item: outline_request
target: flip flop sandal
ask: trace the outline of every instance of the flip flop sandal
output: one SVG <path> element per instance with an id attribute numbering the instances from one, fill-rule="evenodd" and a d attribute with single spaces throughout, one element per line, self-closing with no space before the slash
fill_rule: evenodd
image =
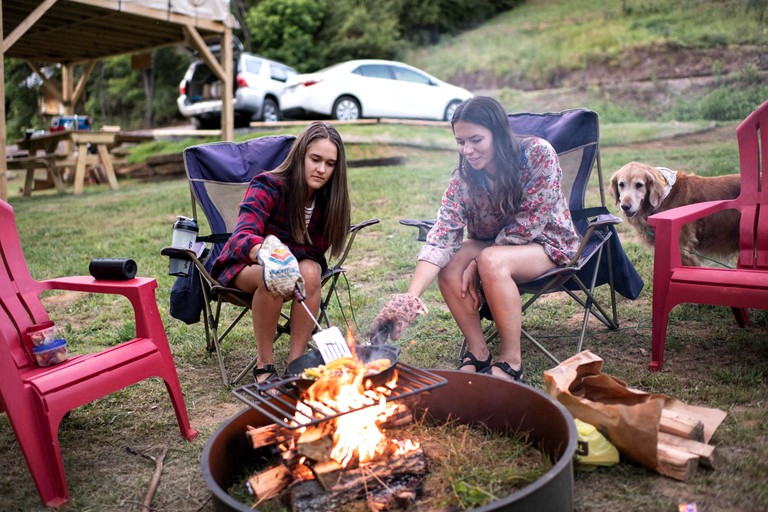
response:
<path id="1" fill-rule="evenodd" d="M 254 379 L 256 384 L 264 384 L 270 381 L 276 380 L 278 377 L 274 364 L 267 364 L 262 368 L 258 368 L 254 367 L 253 372 Z"/>
<path id="2" fill-rule="evenodd" d="M 477 359 L 475 355 L 468 351 L 465 351 L 461 357 L 461 361 L 458 367 L 458 369 L 468 366 L 474 366 L 476 373 L 481 373 L 485 372 L 490 369 L 492 357 L 490 353 L 488 357 L 485 361 L 481 361 Z"/>
<path id="3" fill-rule="evenodd" d="M 526 382 L 523 375 L 523 366 L 518 370 L 514 370 L 508 363 L 503 361 L 500 361 L 488 366 L 486 373 L 492 375 L 492 367 L 496 367 L 512 377 L 514 381 L 519 382 L 525 385 Z"/>

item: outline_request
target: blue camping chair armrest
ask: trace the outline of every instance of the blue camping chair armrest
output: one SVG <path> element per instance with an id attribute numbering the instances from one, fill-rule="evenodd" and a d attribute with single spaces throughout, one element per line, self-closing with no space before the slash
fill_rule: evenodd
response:
<path id="1" fill-rule="evenodd" d="M 411 219 L 402 219 L 398 222 L 403 225 L 418 228 L 417 241 L 426 241 L 426 236 L 429 231 L 435 223 L 434 219 L 425 220 Z"/>
<path id="2" fill-rule="evenodd" d="M 183 260 L 188 261 L 195 261 L 197 257 L 196 253 L 190 249 L 183 249 L 175 247 L 169 246 L 163 248 L 160 253 L 162 256 L 166 256 L 170 258 Z"/>
<path id="3" fill-rule="evenodd" d="M 605 227 L 622 223 L 623 221 L 622 219 L 614 215 L 610 214 L 603 214 L 592 220 L 588 224 L 588 225 L 597 229 Z"/>

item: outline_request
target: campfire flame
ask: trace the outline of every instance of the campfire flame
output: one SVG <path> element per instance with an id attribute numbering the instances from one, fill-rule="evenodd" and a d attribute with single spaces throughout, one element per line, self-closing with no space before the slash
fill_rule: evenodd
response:
<path id="1" fill-rule="evenodd" d="M 298 402 L 294 421 L 300 425 L 309 423 L 313 418 L 312 407 L 327 415 L 335 414 L 339 411 L 345 413 L 329 421 L 327 428 L 333 429 L 333 442 L 330 458 L 345 468 L 354 462 L 360 464 L 379 458 L 407 453 L 419 449 L 419 444 L 410 440 L 400 441 L 388 438 L 379 426 L 397 410 L 396 404 L 386 402 L 397 382 L 397 370 L 384 385 L 374 386 L 367 376 L 368 368 L 354 355 L 355 367 L 347 366 L 317 380 L 304 392 L 303 400 Z M 307 427 L 302 427 L 296 431 L 303 434 Z M 350 343 L 353 350 L 354 344 Z"/>

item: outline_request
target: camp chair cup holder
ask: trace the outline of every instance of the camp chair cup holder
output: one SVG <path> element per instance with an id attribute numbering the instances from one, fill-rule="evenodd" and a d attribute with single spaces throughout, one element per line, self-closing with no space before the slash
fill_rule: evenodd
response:
<path id="1" fill-rule="evenodd" d="M 182 216 L 178 216 L 177 220 L 173 225 L 171 246 L 178 249 L 191 250 L 196 250 L 195 246 L 199 228 L 195 219 Z M 176 276 L 188 276 L 192 263 L 190 259 L 183 258 L 171 257 L 169 263 L 169 275 Z"/>

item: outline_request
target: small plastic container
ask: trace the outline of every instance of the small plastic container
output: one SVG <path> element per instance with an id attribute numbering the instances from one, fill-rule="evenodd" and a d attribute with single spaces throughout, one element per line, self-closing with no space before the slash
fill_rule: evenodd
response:
<path id="1" fill-rule="evenodd" d="M 68 353 L 67 344 L 65 339 L 57 339 L 50 343 L 34 347 L 33 352 L 37 360 L 38 365 L 45 367 L 60 363 L 68 359 Z"/>
<path id="2" fill-rule="evenodd" d="M 56 329 L 54 323 L 51 321 L 47 321 L 27 328 L 26 332 L 35 347 L 50 344 L 56 339 Z"/>

